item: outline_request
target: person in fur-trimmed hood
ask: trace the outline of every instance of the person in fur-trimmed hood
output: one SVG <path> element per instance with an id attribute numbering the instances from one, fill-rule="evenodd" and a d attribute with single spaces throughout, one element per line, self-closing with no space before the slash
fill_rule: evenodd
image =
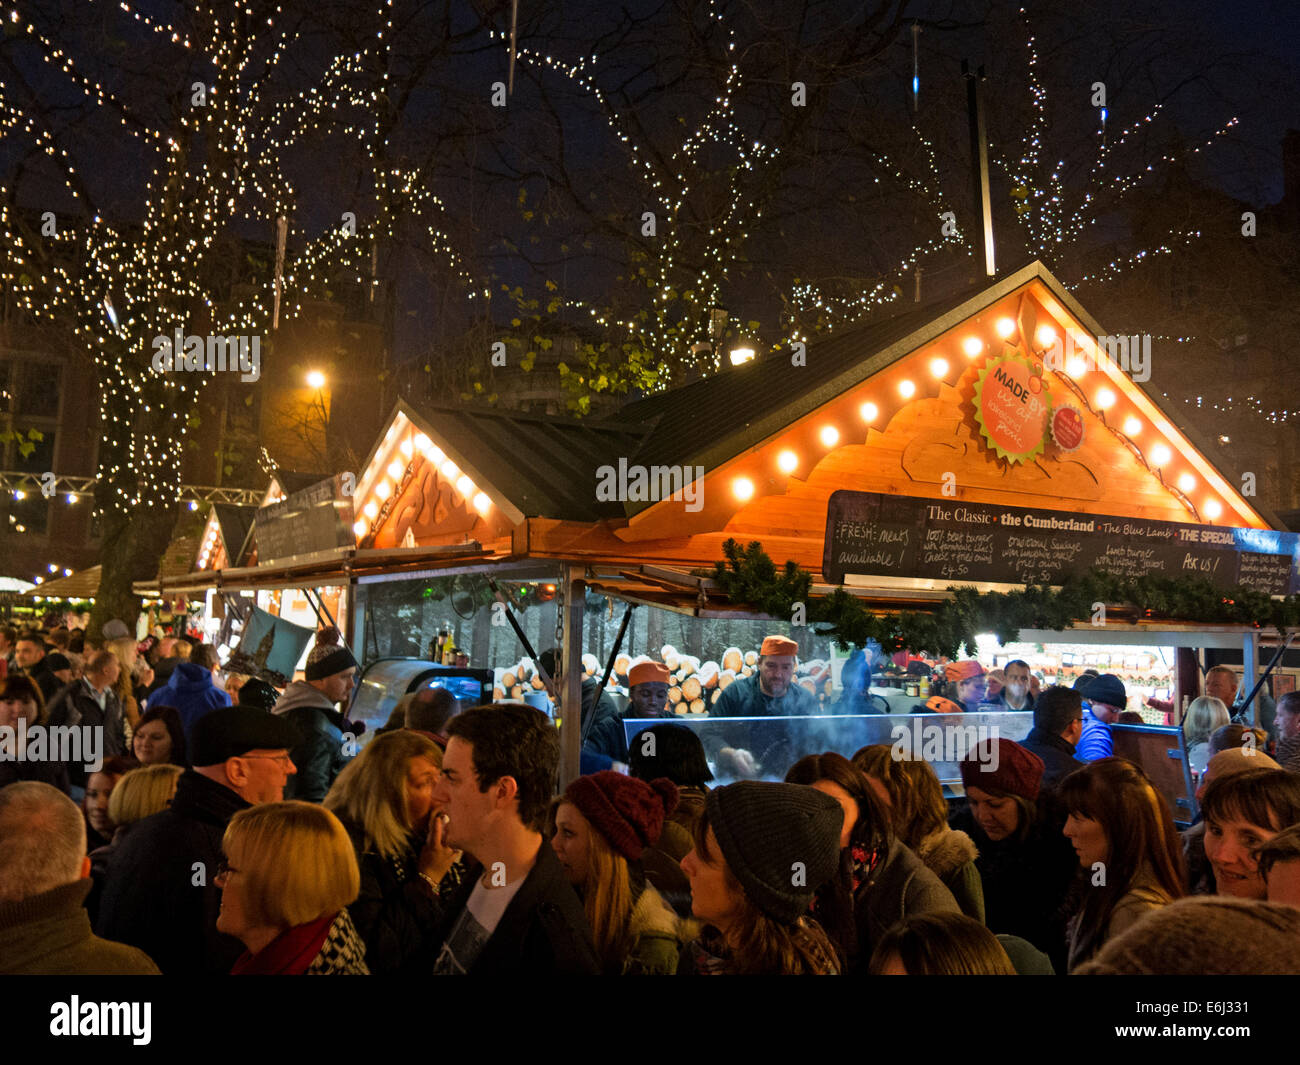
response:
<path id="1" fill-rule="evenodd" d="M 289 753 L 297 771 L 285 788 L 285 799 L 298 799 L 321 803 L 338 774 L 351 758 L 345 752 L 345 734 L 360 734 L 361 726 L 349 723 L 335 705 L 350 702 L 359 666 L 350 651 L 339 644 L 338 629 L 326 629 L 318 633 L 315 645 L 308 656 L 304 680 L 290 683 L 271 711 L 295 725 L 305 740 Z"/>
<path id="2" fill-rule="evenodd" d="M 853 763 L 866 774 L 878 797 L 888 807 L 894 833 L 951 892 L 963 913 L 983 923 L 985 919 L 983 889 L 976 863 L 979 851 L 967 832 L 950 828 L 947 823 L 948 809 L 939 780 L 927 761 L 893 758 L 891 746 L 881 744 L 862 748 L 853 755 Z"/>
<path id="3" fill-rule="evenodd" d="M 647 783 L 609 770 L 573 780 L 555 809 L 555 832 L 550 843 L 571 882 L 581 895 L 606 975 L 670 975 L 676 972 L 682 945 L 694 937 L 695 930 L 682 921 L 645 877 L 640 862 L 647 847 L 656 843 L 667 816 L 677 804 L 677 786 L 663 777 Z"/>

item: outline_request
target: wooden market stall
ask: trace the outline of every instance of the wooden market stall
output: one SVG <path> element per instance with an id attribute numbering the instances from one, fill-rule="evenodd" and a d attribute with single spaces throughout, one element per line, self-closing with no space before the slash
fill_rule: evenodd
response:
<path id="1" fill-rule="evenodd" d="M 1104 330 L 1041 264 L 1035 263 L 992 283 L 792 351 L 774 353 L 690 385 L 634 402 L 607 419 L 579 421 L 399 402 L 357 481 L 351 501 L 354 544 L 316 555 L 224 571 L 225 586 L 263 587 L 345 582 L 358 591 L 348 630 L 354 645 L 364 645 L 363 588 L 367 583 L 550 564 L 560 581 L 567 706 L 578 705 L 583 587 L 700 616 L 751 611 L 690 571 L 716 564 L 728 539 L 758 540 L 778 566 L 789 560 L 812 572 L 814 595 L 842 584 L 874 609 L 891 610 L 941 602 L 954 582 L 993 590 L 1052 578 L 1072 565 L 1107 563 L 1127 574 L 1201 572 L 1283 594 L 1297 591 L 1296 540 L 1217 463 L 1217 452 L 1142 387 L 1139 337 L 1105 350 Z M 1152 632 L 1174 633 L 1187 646 L 1220 646 L 1240 639 L 1246 628 L 1176 625 L 1115 610 L 1106 642 L 1152 642 Z M 565 780 L 577 772 L 578 732 L 564 729 Z M 887 542 L 880 529 L 906 529 L 936 549 Z M 1077 643 L 1099 638 L 1081 617 Z M 1038 538 L 1065 547 L 1040 549 L 1022 543 Z M 1015 546 L 1008 541 L 1007 522 L 1021 524 Z"/>

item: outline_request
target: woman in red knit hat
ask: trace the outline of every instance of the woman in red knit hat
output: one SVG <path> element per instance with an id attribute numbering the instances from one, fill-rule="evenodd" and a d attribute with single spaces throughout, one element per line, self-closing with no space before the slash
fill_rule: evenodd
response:
<path id="1" fill-rule="evenodd" d="M 681 947 L 693 934 L 644 876 L 640 862 L 645 849 L 657 841 L 666 817 L 677 804 L 677 788 L 664 777 L 650 783 L 609 770 L 573 780 L 556 807 L 552 847 L 582 899 L 606 975 L 670 975 L 676 973 Z"/>

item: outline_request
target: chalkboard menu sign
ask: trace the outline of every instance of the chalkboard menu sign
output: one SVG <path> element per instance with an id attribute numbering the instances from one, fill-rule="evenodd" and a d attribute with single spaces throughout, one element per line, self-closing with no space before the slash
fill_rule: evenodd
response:
<path id="1" fill-rule="evenodd" d="M 829 499 L 822 570 L 828 583 L 842 583 L 847 574 L 929 579 L 959 583 L 1060 584 L 1065 577 L 1096 569 L 1125 577 L 1197 575 L 1225 588 L 1248 586 L 1275 596 L 1300 591 L 1300 537 L 1293 533 L 1177 523 L 837 490 Z"/>
<path id="2" fill-rule="evenodd" d="M 254 529 L 259 565 L 297 556 L 354 546 L 352 500 L 341 493 L 341 478 L 336 476 L 289 495 L 283 501 L 258 508 Z"/>

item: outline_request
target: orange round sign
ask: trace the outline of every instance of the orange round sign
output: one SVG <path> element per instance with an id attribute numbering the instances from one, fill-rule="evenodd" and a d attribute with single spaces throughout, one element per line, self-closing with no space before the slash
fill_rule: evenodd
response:
<path id="1" fill-rule="evenodd" d="M 1042 377 L 1028 359 L 1017 354 L 1010 354 L 989 360 L 981 370 L 975 384 L 974 405 L 982 436 L 999 457 L 1013 463 L 1023 463 L 1043 452 L 1050 406 L 1050 397 Z"/>

